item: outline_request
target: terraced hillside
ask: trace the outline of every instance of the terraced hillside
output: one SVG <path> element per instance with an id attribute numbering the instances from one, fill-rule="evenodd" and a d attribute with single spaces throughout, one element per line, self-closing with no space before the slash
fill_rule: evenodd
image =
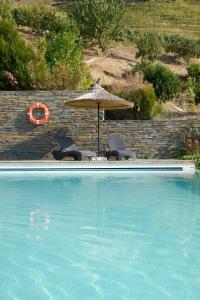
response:
<path id="1" fill-rule="evenodd" d="M 54 1 L 55 0 L 14 0 L 14 3 L 19 4 L 37 4 L 35 3 L 45 4 L 52 5 Z"/>
<path id="2" fill-rule="evenodd" d="M 127 5 L 124 20 L 125 24 L 133 28 L 133 29 L 166 32 L 175 32 L 180 33 L 186 36 L 200 38 L 200 0 L 192 1 L 185 1 L 159 2 L 153 2 L 149 3 L 145 2 L 141 2 L 137 0 L 127 0 L 126 2 L 135 5 Z M 41 3 L 51 4 L 55 6 L 59 6 L 65 1 L 61 0 L 36 0 Z M 16 3 L 35 3 L 36 1 L 32 0 L 15 0 Z"/>
<path id="3" fill-rule="evenodd" d="M 65 3 L 67 2 L 63 0 L 36 0 L 39 2 L 44 3 L 51 4 L 56 7 L 63 6 L 64 2 Z M 33 3 L 36 1 L 32 0 L 15 0 L 16 3 Z M 140 2 L 142 0 L 125 0 L 126 3 L 129 4 Z M 76 0 L 68 0 L 68 2 L 69 4 L 73 4 Z"/>
<path id="4" fill-rule="evenodd" d="M 124 23 L 134 29 L 168 32 L 178 32 L 190 37 L 200 38 L 200 2 L 183 2 L 176 3 L 178 2 L 157 3 L 159 2 L 143 3 L 139 2 L 132 5 L 128 5 L 125 10 Z M 89 67 L 91 73 L 94 78 L 102 77 L 102 83 L 109 85 L 115 84 L 130 85 L 132 78 L 128 76 L 131 70 L 130 63 L 133 64 L 137 62 L 136 55 L 136 50 L 132 44 L 128 45 L 124 44 L 125 45 L 114 45 L 107 54 L 100 54 L 99 51 L 91 51 L 86 48 L 85 55 L 85 60 Z M 186 64 L 177 64 L 173 62 L 164 60 L 162 63 L 167 64 L 168 67 L 178 75 L 182 77 L 186 75 Z M 21 0 L 16 2 L 36 3 L 37 2 L 57 5 L 64 0 Z"/>
<path id="5" fill-rule="evenodd" d="M 124 20 L 126 24 L 134 29 L 164 32 L 176 32 L 182 34 L 186 36 L 200 38 L 200 1 L 184 2 L 176 2 L 160 3 L 156 2 L 146 3 L 139 3 L 132 5 L 127 6 Z"/>

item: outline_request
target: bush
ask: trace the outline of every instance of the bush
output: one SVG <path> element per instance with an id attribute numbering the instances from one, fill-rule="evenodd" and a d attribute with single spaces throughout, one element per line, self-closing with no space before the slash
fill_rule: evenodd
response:
<path id="1" fill-rule="evenodd" d="M 200 104 L 200 64 L 190 64 L 187 69 L 188 73 L 188 79 L 189 87 L 192 91 L 194 94 L 194 98 L 195 104 Z"/>
<path id="2" fill-rule="evenodd" d="M 26 26 L 30 28 L 31 28 L 32 32 L 39 34 L 48 33 L 53 34 L 61 32 L 66 32 L 77 31 L 74 24 L 68 19 L 67 20 L 67 15 L 64 13 L 60 13 L 53 8 L 48 6 L 34 6 L 30 5 L 28 6 L 22 6 L 14 9 L 12 13 L 15 21 L 17 25 Z"/>
<path id="3" fill-rule="evenodd" d="M 71 8 L 71 14 L 78 26 L 82 39 L 97 43 L 104 52 L 111 42 L 117 38 L 122 27 L 123 17 L 123 0 L 78 0 Z"/>
<path id="4" fill-rule="evenodd" d="M 38 39 L 35 39 L 35 44 L 32 42 L 24 40 L 17 30 L 16 25 L 8 13 L 2 13 L 5 17 L 0 16 L 0 89 L 10 90 L 21 89 L 77 89 L 75 88 L 82 89 L 89 87 L 91 79 L 83 60 L 82 51 L 82 47 L 76 43 L 76 38 L 73 33 L 61 32 L 58 34 L 53 33 L 50 39 L 46 37 Z M 50 23 L 47 18 L 46 21 L 39 30 L 51 29 L 53 31 L 56 25 L 52 23 L 52 28 Z M 0 11 L 3 11 L 2 6 Z"/>
<path id="5" fill-rule="evenodd" d="M 124 110 L 107 111 L 106 114 L 106 118 L 111 119 L 126 119 L 147 120 L 152 119 L 155 115 L 161 111 L 161 108 L 158 102 L 153 89 L 152 86 L 145 86 L 135 90 L 129 89 L 118 91 L 114 94 L 116 94 L 121 97 L 134 103 L 134 107 L 132 109 Z"/>
<path id="6" fill-rule="evenodd" d="M 193 90 L 195 95 L 194 98 L 195 104 L 200 104 L 200 81 L 198 82 L 194 82 L 193 85 Z"/>
<path id="7" fill-rule="evenodd" d="M 28 66 L 34 56 L 33 50 L 31 46 L 25 43 L 20 36 L 17 31 L 14 23 L 9 19 L 0 19 L 0 89 L 14 89 L 18 88 L 21 89 L 26 89 L 31 88 L 31 79 L 30 75 L 28 71 Z"/>
<path id="8" fill-rule="evenodd" d="M 63 63 L 67 65 L 72 69 L 76 68 L 79 64 L 83 62 L 82 47 L 80 44 L 76 43 L 76 36 L 72 34 L 64 33 L 66 34 L 61 34 L 55 35 L 50 43 L 48 43 L 46 53 L 46 58 L 47 62 L 51 67 L 57 65 L 61 63 Z"/>
<path id="9" fill-rule="evenodd" d="M 82 46 L 76 43 L 76 36 L 72 34 L 67 33 L 61 34 L 56 35 L 53 39 L 47 46 L 45 57 L 48 64 L 53 71 L 57 70 L 61 67 L 60 71 L 57 73 L 67 72 L 67 78 L 69 82 L 71 87 L 73 88 L 77 87 L 82 80 L 86 74 L 86 69 L 83 63 Z"/>
<path id="10" fill-rule="evenodd" d="M 183 37 L 177 34 L 173 34 L 175 35 L 165 35 L 164 38 L 164 46 L 166 53 L 172 53 L 174 54 L 176 59 L 184 59 L 188 64 L 190 60 L 190 59 L 198 56 L 199 51 L 200 47 L 198 44 L 198 42 L 196 40 Z"/>
<path id="11" fill-rule="evenodd" d="M 60 52 L 60 60 L 56 59 L 59 54 L 55 47 L 56 47 L 55 41 L 54 39 L 51 45 L 44 41 L 37 47 L 27 43 L 20 37 L 13 22 L 9 20 L 0 20 L 0 89 L 3 90 L 30 89 L 76 89 L 74 88 L 83 89 L 88 88 L 90 84 L 90 78 L 87 70 L 83 62 L 81 51 L 81 49 L 77 50 L 73 39 L 68 48 L 64 48 L 66 44 L 64 44 L 59 48 Z M 64 34 L 61 41 L 66 42 L 66 37 Z M 48 51 L 50 61 L 47 62 L 46 57 Z M 67 60 L 63 59 L 66 55 Z"/>
<path id="12" fill-rule="evenodd" d="M 153 85 L 155 92 L 156 96 L 164 102 L 172 99 L 177 95 L 180 90 L 181 84 L 180 86 L 180 81 L 174 73 L 170 70 L 164 66 L 160 64 L 152 64 L 148 66 L 147 66 L 144 71 L 144 79 Z"/>
<path id="13" fill-rule="evenodd" d="M 198 39 L 197 42 L 197 58 L 200 58 L 200 39 Z"/>
<path id="14" fill-rule="evenodd" d="M 162 50 L 162 40 L 160 36 L 156 33 L 148 32 L 140 34 L 139 34 L 137 38 L 136 39 L 136 43 L 138 50 L 137 54 L 136 52 L 136 57 L 138 58 L 142 57 L 142 59 L 146 59 L 152 61 L 160 57 Z"/>
<path id="15" fill-rule="evenodd" d="M 12 4 L 11 0 L 0 0 L 0 17 L 5 18 L 10 18 L 11 16 L 11 4 Z"/>
<path id="16" fill-rule="evenodd" d="M 194 80 L 198 82 L 200 81 L 200 64 L 192 63 L 194 64 L 190 64 L 187 69 L 188 73 L 188 77 L 189 76 Z"/>
<path id="17" fill-rule="evenodd" d="M 40 39 L 36 45 L 36 54 L 37 60 L 33 60 L 29 68 L 34 88 L 39 89 L 57 89 L 61 90 L 66 89 L 87 89 L 91 83 L 91 79 L 88 71 L 83 61 L 82 53 L 81 52 L 81 48 L 76 45 L 72 34 L 70 35 L 64 34 L 53 37 L 55 38 L 49 43 L 44 39 Z"/>
<path id="18" fill-rule="evenodd" d="M 149 60 L 144 59 L 134 65 L 132 65 L 132 70 L 134 74 L 136 73 L 140 73 L 138 74 L 143 75 L 145 70 L 148 66 L 152 64 L 153 63 Z"/>
<path id="19" fill-rule="evenodd" d="M 125 26 L 122 26 L 119 30 L 115 37 L 114 36 L 114 40 L 117 42 L 121 42 L 132 41 L 134 40 L 134 32 L 129 28 Z"/>
<path id="20" fill-rule="evenodd" d="M 133 109 L 135 113 L 136 119 L 145 120 L 149 120 L 153 118 L 154 116 L 154 112 L 156 111 L 155 106 L 157 100 L 153 87 L 149 86 L 144 86 L 146 87 L 141 88 L 136 91 L 134 96 L 135 98 L 134 104 L 134 108 Z"/>

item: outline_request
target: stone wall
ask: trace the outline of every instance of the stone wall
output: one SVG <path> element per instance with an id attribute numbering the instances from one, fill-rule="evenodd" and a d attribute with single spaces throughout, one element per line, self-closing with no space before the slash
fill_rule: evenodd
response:
<path id="1" fill-rule="evenodd" d="M 59 146 L 55 138 L 60 134 L 65 134 L 73 137 L 79 147 L 83 149 L 89 149 L 97 151 L 97 112 L 94 110 L 73 110 L 64 107 L 64 101 L 78 94 L 67 91 L 52 91 L 48 92 L 36 91 L 10 92 L 0 92 L 0 160 L 15 159 L 52 159 L 51 151 Z M 107 149 L 107 137 L 112 134 L 118 134 L 124 137 L 125 144 L 129 147 L 138 149 L 138 157 L 150 157 L 167 158 L 174 157 L 180 148 L 183 130 L 193 124 L 199 127 L 199 120 L 194 121 L 190 120 L 164 121 L 105 121 L 101 120 L 101 150 Z M 48 123 L 39 126 L 31 124 L 27 119 L 27 108 L 37 100 L 43 102 L 49 107 L 50 114 Z"/>

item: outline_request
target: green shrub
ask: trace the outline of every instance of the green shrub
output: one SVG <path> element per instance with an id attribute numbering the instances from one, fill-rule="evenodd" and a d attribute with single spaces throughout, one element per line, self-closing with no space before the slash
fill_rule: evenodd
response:
<path id="1" fill-rule="evenodd" d="M 82 57 L 81 51 L 72 39 L 68 48 L 64 48 L 66 45 L 66 35 L 62 36 L 61 42 L 65 43 L 59 48 L 60 52 L 60 60 L 58 60 L 59 53 L 55 43 L 56 36 L 51 45 L 44 41 L 37 47 L 32 45 L 28 42 L 26 42 L 22 39 L 17 31 L 14 23 L 9 20 L 2 20 L 0 17 L 0 90 L 32 89 L 84 89 L 89 87 L 90 83 L 90 78 Z M 49 61 L 46 60 L 47 52 Z"/>
<path id="2" fill-rule="evenodd" d="M 40 25 L 36 29 L 36 25 L 33 25 L 34 30 L 41 32 L 46 30 L 49 32 L 51 29 L 51 38 L 46 36 L 39 39 L 37 38 L 32 42 L 24 40 L 22 36 L 18 33 L 16 25 L 9 14 L 5 13 L 4 17 L 0 16 L 0 89 L 10 90 L 21 89 L 85 89 L 89 87 L 91 79 L 88 71 L 83 61 L 82 49 L 81 45 L 77 44 L 75 34 L 62 31 L 58 24 L 53 22 L 53 17 L 58 15 L 49 7 L 43 15 L 41 8 L 36 11 L 30 13 L 37 15 L 38 11 L 41 13 L 42 18 L 37 20 Z M 48 20 L 46 12 L 49 11 L 53 11 Z M 26 19 L 26 22 L 30 21 L 30 25 L 33 20 Z M 43 18 L 44 23 L 40 22 Z M 55 34 L 58 29 L 59 33 Z M 1 6 L 1 11 L 3 11 Z"/>
<path id="3" fill-rule="evenodd" d="M 31 5 L 27 6 L 23 6 L 15 8 L 12 13 L 15 21 L 17 25 L 26 26 L 30 28 L 31 28 L 32 32 L 39 34 L 48 33 L 52 34 L 64 32 L 77 31 L 74 24 L 73 24 L 67 16 L 67 14 L 58 12 L 57 10 L 49 6 L 45 6 L 40 5 L 38 6 L 32 5 L 34 6 Z"/>
<path id="4" fill-rule="evenodd" d="M 14 23 L 9 19 L 0 19 L 0 89 L 14 89 L 18 88 L 21 89 L 26 89 L 31 88 L 31 79 L 30 75 L 28 71 L 28 66 L 34 56 L 34 54 L 31 46 L 26 43 L 20 36 L 17 31 Z"/>
<path id="5" fill-rule="evenodd" d="M 83 63 L 82 46 L 76 42 L 76 36 L 72 34 L 66 33 L 64 34 L 59 34 L 55 36 L 52 40 L 47 46 L 45 57 L 48 64 L 54 72 L 60 68 L 62 69 L 57 74 L 64 72 L 63 71 L 67 72 L 67 76 L 69 83 L 70 81 L 70 86 L 75 88 L 84 77 L 86 75 L 85 68 Z"/>
<path id="6" fill-rule="evenodd" d="M 200 58 L 200 39 L 198 39 L 196 43 L 197 43 L 197 58 Z"/>
<path id="7" fill-rule="evenodd" d="M 199 80 L 200 82 L 200 64 L 194 63 L 192 64 L 191 64 L 187 67 L 188 75 L 189 76 L 194 80 L 198 82 Z"/>
<path id="8" fill-rule="evenodd" d="M 136 43 L 138 50 L 137 54 L 136 52 L 136 57 L 139 58 L 146 59 L 152 61 L 153 61 L 158 58 L 159 58 L 162 52 L 162 41 L 161 36 L 156 33 L 150 32 L 146 32 L 144 33 L 140 33 L 136 39 Z"/>
<path id="9" fill-rule="evenodd" d="M 35 46 L 36 48 L 36 54 L 37 60 L 32 61 L 29 67 L 34 89 L 48 89 L 52 90 L 55 89 L 59 90 L 68 89 L 86 89 L 90 87 L 91 81 L 88 70 L 83 62 L 83 57 L 81 51 L 81 47 L 75 44 L 74 38 L 72 34 L 70 35 L 66 34 L 60 35 L 55 36 L 52 41 L 48 43 L 44 38 L 39 39 Z"/>
<path id="10" fill-rule="evenodd" d="M 10 18 L 11 16 L 11 7 L 12 1 L 10 0 L 0 0 L 0 17 L 5 18 Z"/>
<path id="11" fill-rule="evenodd" d="M 78 0 L 71 8 L 71 14 L 78 26 L 81 36 L 84 40 L 88 40 L 96 43 L 100 46 L 103 51 L 105 51 L 111 42 L 117 38 L 122 27 L 123 17 L 123 0 Z"/>
<path id="12" fill-rule="evenodd" d="M 144 87 L 139 89 L 135 91 L 134 98 L 135 96 L 134 104 L 134 108 L 133 108 L 136 119 L 144 120 L 148 120 L 152 119 L 157 108 L 155 108 L 156 104 L 159 104 L 156 102 L 157 100 L 154 90 L 152 86 L 146 86 Z"/>
<path id="13" fill-rule="evenodd" d="M 18 7 L 12 10 L 12 15 L 15 22 L 18 26 L 25 26 L 29 27 L 31 22 L 29 20 L 29 11 L 27 7 Z"/>
<path id="14" fill-rule="evenodd" d="M 200 81 L 198 82 L 194 82 L 193 85 L 193 90 L 195 95 L 194 100 L 195 100 L 195 104 L 200 104 Z"/>
<path id="15" fill-rule="evenodd" d="M 61 34 L 55 35 L 50 43 L 48 43 L 46 53 L 46 58 L 47 62 L 51 67 L 59 64 L 62 63 L 66 64 L 72 69 L 76 68 L 79 64 L 83 62 L 82 47 L 80 44 L 76 43 L 76 37 L 74 34 L 66 33 L 65 34 Z"/>
<path id="16" fill-rule="evenodd" d="M 134 107 L 132 109 L 124 110 L 107 111 L 106 114 L 106 118 L 111 119 L 126 119 L 147 120 L 152 119 L 155 115 L 161 111 L 161 107 L 156 98 L 153 87 L 148 85 L 140 88 L 136 90 L 130 89 L 126 89 L 115 92 L 115 94 L 125 99 L 134 103 Z"/>
<path id="17" fill-rule="evenodd" d="M 146 59 L 142 59 L 142 60 L 134 65 L 132 65 L 132 70 L 134 74 L 136 73 L 140 73 L 138 74 L 143 75 L 145 70 L 148 66 L 152 64 L 152 62 L 151 61 Z"/>
<path id="18" fill-rule="evenodd" d="M 170 70 L 164 66 L 160 64 L 152 64 L 146 67 L 144 71 L 144 79 L 153 85 L 157 98 L 160 99 L 165 102 L 172 99 L 177 95 L 180 90 L 181 84 L 180 86 L 180 81 L 174 73 Z"/>
<path id="19" fill-rule="evenodd" d="M 115 37 L 114 35 L 114 40 L 118 42 L 133 41 L 134 39 L 135 34 L 134 33 L 131 29 L 126 26 L 124 26 L 122 25 L 117 34 L 116 35 Z"/>
<path id="20" fill-rule="evenodd" d="M 193 58 L 197 57 L 199 52 L 200 47 L 198 44 L 197 40 L 187 38 L 183 37 L 178 34 L 173 34 L 175 35 L 165 35 L 164 38 L 164 46 L 166 53 L 172 53 L 174 54 L 176 59 L 184 59 L 188 64 L 190 60 L 192 58 Z"/>
<path id="21" fill-rule="evenodd" d="M 187 69 L 188 73 L 188 77 L 189 75 L 187 82 L 191 91 L 194 93 L 194 98 L 195 104 L 200 104 L 200 64 L 198 64 L 192 63 L 194 64 L 190 64 Z"/>

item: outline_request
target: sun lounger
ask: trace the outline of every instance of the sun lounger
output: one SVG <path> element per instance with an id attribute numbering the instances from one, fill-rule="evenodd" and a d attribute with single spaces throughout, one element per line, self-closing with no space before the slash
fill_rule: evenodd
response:
<path id="1" fill-rule="evenodd" d="M 107 151 L 107 157 L 109 160 L 110 156 L 115 156 L 116 158 L 116 160 L 121 160 L 122 156 L 123 157 L 127 159 L 131 158 L 132 159 L 136 159 L 136 152 L 137 151 L 133 150 L 126 149 L 123 141 L 122 137 L 121 137 L 117 135 L 113 135 L 108 138 L 109 147 L 109 151 Z"/>
<path id="2" fill-rule="evenodd" d="M 66 157 L 72 157 L 76 160 L 80 160 L 79 161 L 86 159 L 84 158 L 96 158 L 96 153 L 91 151 L 83 151 L 78 149 L 72 138 L 63 136 L 59 137 L 57 137 L 57 139 L 61 147 L 61 149 L 59 150 L 54 150 L 52 153 L 55 159 L 57 160 L 61 160 Z"/>

